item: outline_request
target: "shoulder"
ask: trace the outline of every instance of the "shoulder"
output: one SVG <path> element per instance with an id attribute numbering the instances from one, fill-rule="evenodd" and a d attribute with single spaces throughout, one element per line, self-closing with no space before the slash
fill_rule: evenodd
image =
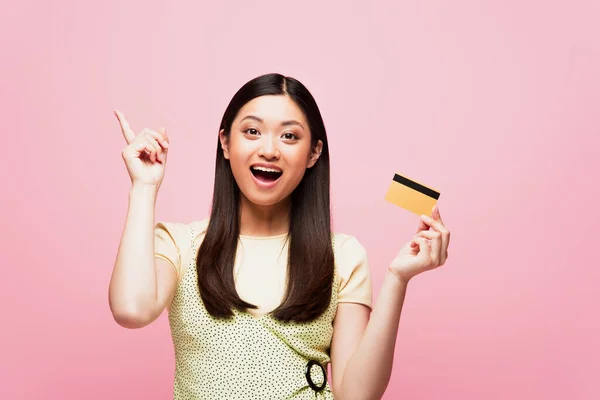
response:
<path id="1" fill-rule="evenodd" d="M 205 231 L 208 224 L 208 219 L 204 220 L 200 220 L 188 222 L 169 221 L 159 220 L 156 223 L 154 228 L 155 232 L 155 235 L 162 236 L 168 236 L 175 244 L 179 245 L 190 242 L 193 237 L 192 235 L 197 236 L 199 232 Z"/>
<path id="2" fill-rule="evenodd" d="M 208 223 L 208 218 L 205 219 L 188 222 L 167 221 L 161 220 L 157 221 L 154 228 L 155 246 L 163 249 L 170 248 L 174 251 L 178 252 L 181 258 L 188 250 L 193 247 L 196 242 L 204 236 Z"/>
<path id="3" fill-rule="evenodd" d="M 344 233 L 336 232 L 334 234 L 334 255 L 338 261 L 339 260 L 345 264 L 351 261 L 357 261 L 360 259 L 366 259 L 367 255 L 366 250 L 359 240 L 355 236 Z M 338 266 L 342 268 L 342 265 Z"/>
<path id="4" fill-rule="evenodd" d="M 372 301 L 372 297 L 371 276 L 366 249 L 355 236 L 343 233 L 334 233 L 334 254 L 336 267 L 339 277 L 338 302 L 344 302 L 361 303 L 371 307 Z"/>
<path id="5" fill-rule="evenodd" d="M 205 217 L 205 219 L 186 222 L 166 221 L 160 220 L 156 222 L 155 229 L 164 231 L 170 234 L 176 241 L 184 240 L 192 238 L 192 235 L 196 236 L 204 234 L 208 226 L 209 219 Z"/>
<path id="6" fill-rule="evenodd" d="M 205 234 L 208 223 L 208 218 L 200 220 L 196 220 L 189 222 L 183 222 L 165 221 L 161 220 L 156 222 L 154 230 L 154 237 L 155 257 L 163 258 L 171 263 L 176 269 L 180 277 L 184 274 L 186 269 L 192 256 L 191 249 L 197 248 L 197 244 Z"/>

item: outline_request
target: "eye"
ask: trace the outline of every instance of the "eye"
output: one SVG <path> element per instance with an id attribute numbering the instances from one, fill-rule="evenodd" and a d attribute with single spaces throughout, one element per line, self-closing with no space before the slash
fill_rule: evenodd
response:
<path id="1" fill-rule="evenodd" d="M 295 134 L 291 133 L 284 133 L 283 135 L 284 139 L 289 140 L 293 140 L 297 139 L 297 136 Z"/>
<path id="2" fill-rule="evenodd" d="M 259 133 L 256 129 L 252 128 L 250 128 L 245 130 L 244 131 L 244 132 L 249 134 L 251 135 L 255 135 Z"/>

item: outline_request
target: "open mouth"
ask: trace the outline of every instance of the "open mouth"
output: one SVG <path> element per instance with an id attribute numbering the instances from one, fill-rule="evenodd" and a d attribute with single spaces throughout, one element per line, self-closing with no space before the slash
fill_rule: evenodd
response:
<path id="1" fill-rule="evenodd" d="M 272 168 L 268 168 L 257 166 L 252 166 L 250 169 L 252 173 L 256 178 L 258 180 L 265 183 L 270 183 L 274 182 L 280 178 L 283 171 Z"/>

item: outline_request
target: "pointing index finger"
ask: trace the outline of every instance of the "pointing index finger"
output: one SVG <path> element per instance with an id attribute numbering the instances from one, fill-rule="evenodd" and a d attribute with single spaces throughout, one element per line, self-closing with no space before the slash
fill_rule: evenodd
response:
<path id="1" fill-rule="evenodd" d="M 114 112 L 120 124 L 122 132 L 128 144 L 132 142 L 135 137 L 135 133 L 133 131 L 130 127 L 128 122 L 124 116 L 120 111 L 116 110 L 114 110 Z"/>

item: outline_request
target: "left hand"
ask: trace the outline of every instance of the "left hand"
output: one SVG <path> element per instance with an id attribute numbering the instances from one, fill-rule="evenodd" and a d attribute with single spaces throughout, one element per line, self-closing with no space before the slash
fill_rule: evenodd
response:
<path id="1" fill-rule="evenodd" d="M 401 280 L 407 282 L 413 277 L 421 273 L 438 267 L 444 264 L 448 256 L 448 249 L 450 237 L 450 232 L 445 226 L 440 215 L 437 205 L 433 207 L 432 218 L 423 214 L 416 235 L 398 251 L 399 252 L 390 265 L 389 270 Z"/>

